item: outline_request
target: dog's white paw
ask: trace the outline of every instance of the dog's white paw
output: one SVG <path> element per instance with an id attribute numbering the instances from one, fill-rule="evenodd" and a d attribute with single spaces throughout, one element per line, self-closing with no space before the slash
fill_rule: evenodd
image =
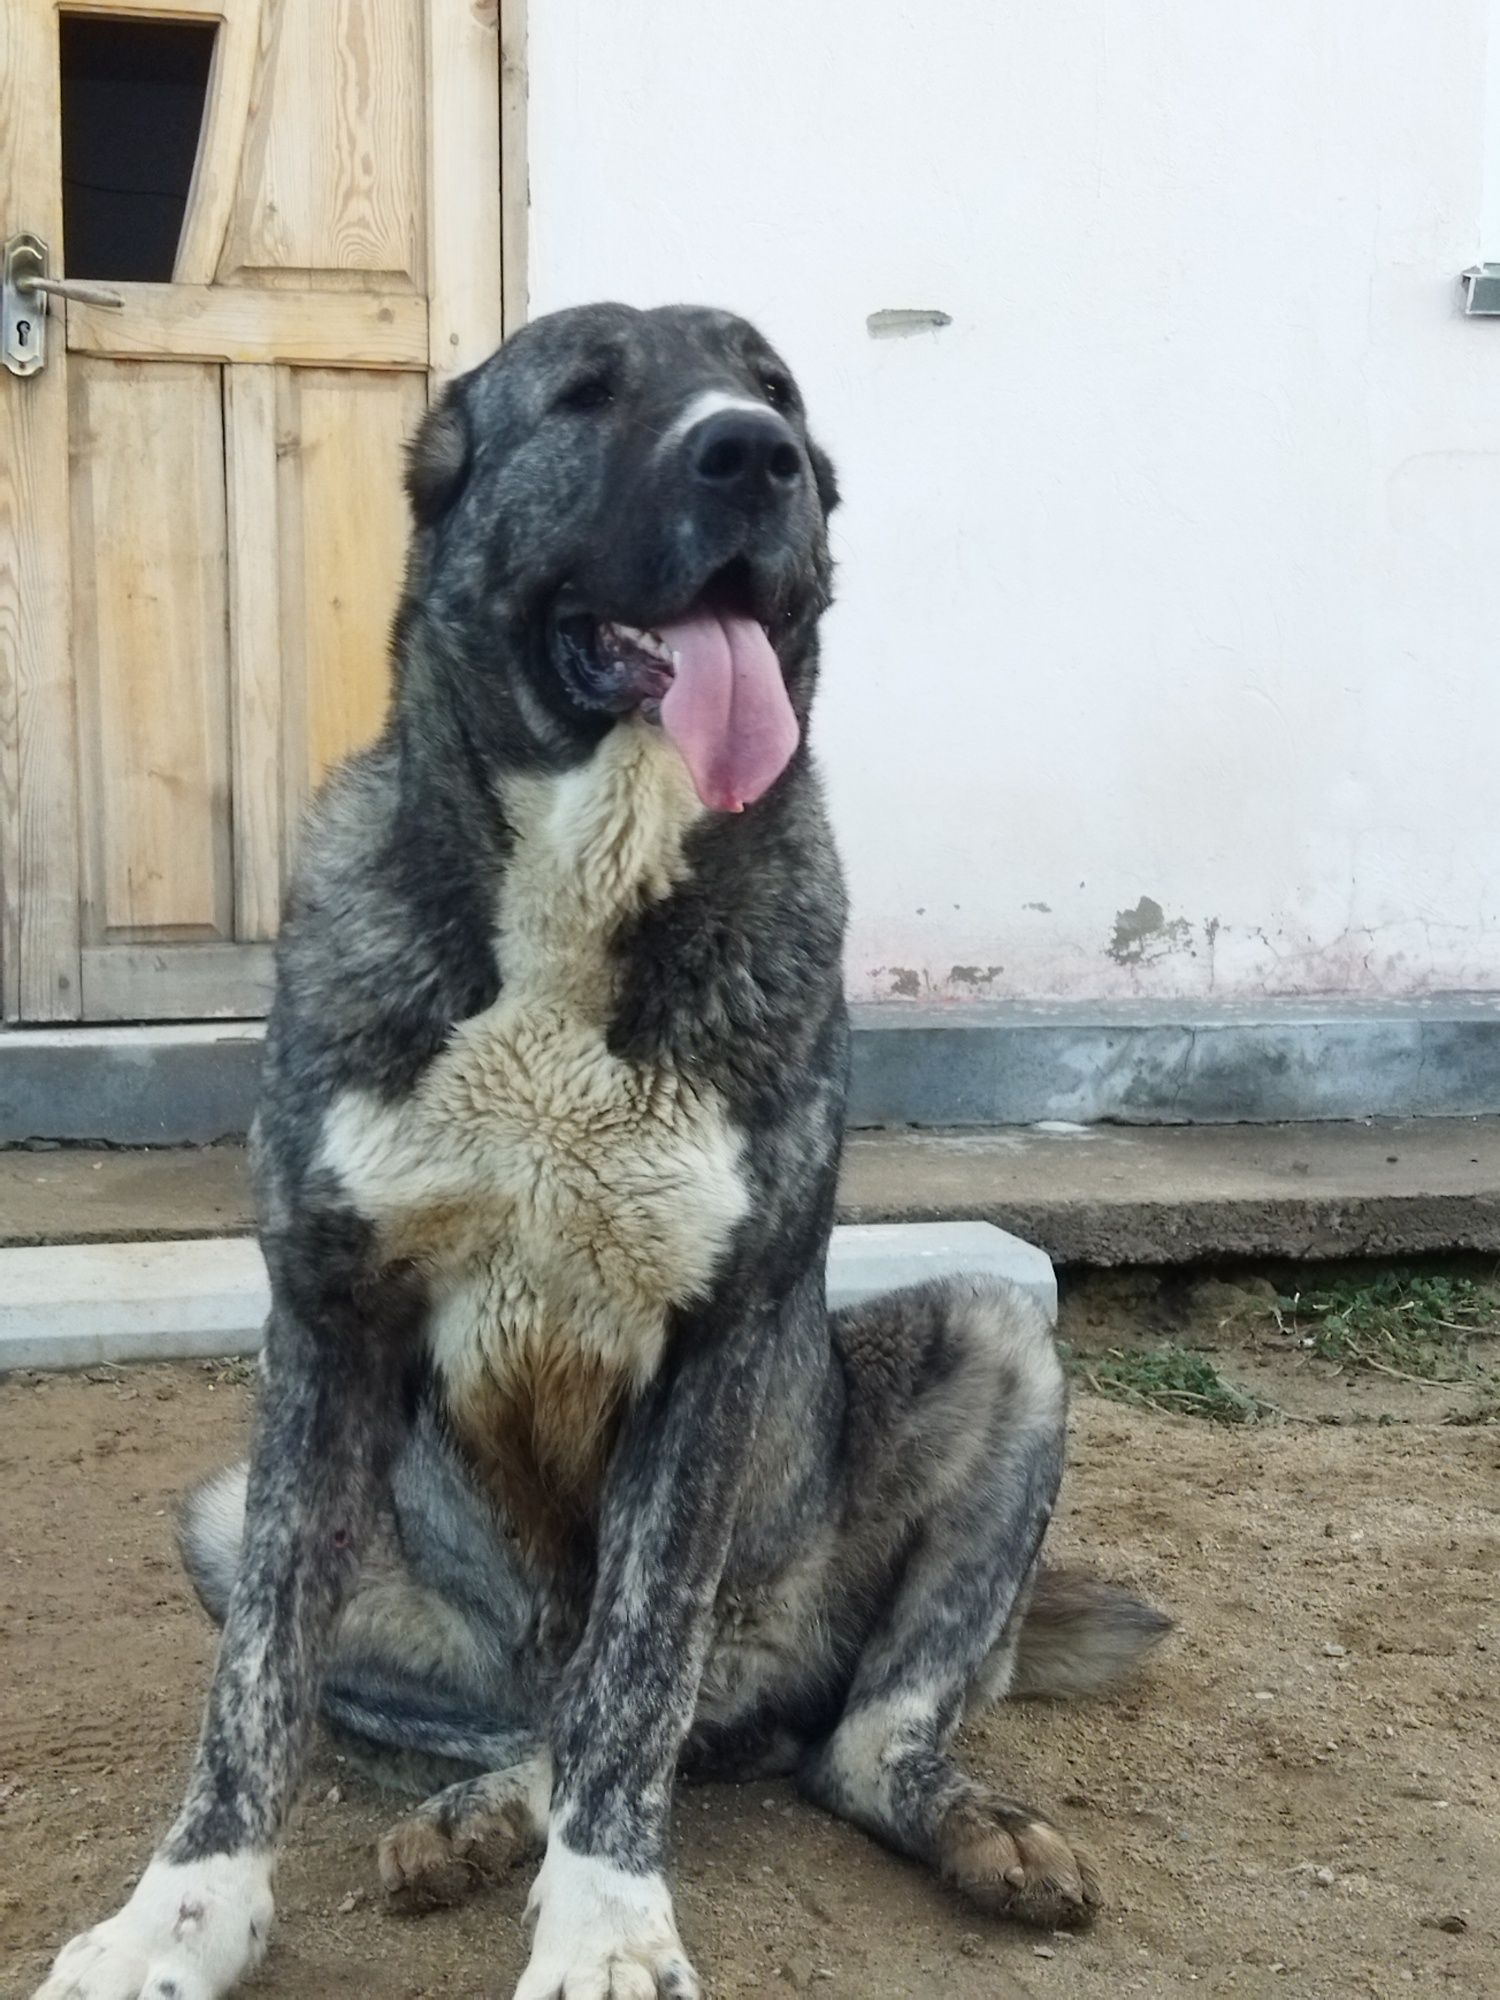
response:
<path id="1" fill-rule="evenodd" d="M 270 1857 L 257 1854 L 213 1857 L 181 1865 L 153 1859 L 125 1906 L 114 1916 L 69 1941 L 34 2000 L 219 2000 L 260 1962 L 273 1912 Z"/>
<path id="2" fill-rule="evenodd" d="M 632 1875 L 605 1862 L 575 1853 L 554 1835 L 531 1894 L 529 1908 L 537 1917 L 531 1959 L 516 1991 L 515 2000 L 702 2000 L 702 1988 L 678 1937 L 669 1893 L 660 1875 Z"/>

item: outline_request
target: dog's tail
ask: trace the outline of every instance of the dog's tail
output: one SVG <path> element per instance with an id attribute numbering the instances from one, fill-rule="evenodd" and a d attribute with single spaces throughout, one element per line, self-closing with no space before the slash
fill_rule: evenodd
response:
<path id="1" fill-rule="evenodd" d="M 334 1741 L 367 1776 L 389 1789 L 428 1794 L 459 1778 L 512 1769 L 534 1758 L 544 1746 L 539 1731 L 523 1724 L 497 1726 L 495 1714 L 481 1709 L 464 1691 L 421 1686 L 393 1671 L 385 1662 L 340 1658 L 334 1660 L 320 1692 L 320 1713 Z"/>
<path id="2" fill-rule="evenodd" d="M 1173 1627 L 1173 1619 L 1124 1588 L 1075 1571 L 1044 1566 L 1039 1569 L 1020 1629 L 1010 1694 L 1020 1696 L 1081 1697 L 1105 1691 L 1132 1675 Z"/>

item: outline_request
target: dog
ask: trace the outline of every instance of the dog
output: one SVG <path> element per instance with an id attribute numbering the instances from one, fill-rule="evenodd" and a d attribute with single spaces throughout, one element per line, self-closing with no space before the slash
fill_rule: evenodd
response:
<path id="1" fill-rule="evenodd" d="M 690 2000 L 702 1991 L 678 1933 L 662 1863 L 675 1776 L 792 1773 L 806 1797 L 937 1872 L 984 1909 L 1046 1926 L 1086 1922 L 1099 1897 L 1091 1863 L 1048 1817 L 966 1774 L 950 1746 L 963 1712 L 1005 1694 L 1090 1692 L 1136 1667 L 1169 1620 L 1123 1590 L 1040 1566 L 1064 1457 L 1065 1383 L 1047 1322 L 1020 1292 L 983 1280 L 934 1283 L 829 1315 L 824 1277 L 843 1127 L 849 1030 L 840 972 L 846 901 L 808 736 L 837 488 L 789 369 L 749 323 L 716 310 L 603 305 L 540 318 L 435 401 L 408 456 L 413 535 L 392 644 L 394 692 L 383 736 L 334 776 L 313 810 L 282 930 L 253 1157 L 271 1300 L 252 1458 L 190 1497 L 181 1533 L 188 1570 L 224 1633 L 185 1804 L 123 1909 L 63 1948 L 39 2000 L 215 2000 L 256 1966 L 272 1919 L 272 1865 L 314 1713 L 378 1775 L 435 1791 L 381 1846 L 385 1890 L 409 1908 L 456 1894 L 473 1858 L 544 1852 L 530 1900 L 535 1932 L 516 2000 Z"/>

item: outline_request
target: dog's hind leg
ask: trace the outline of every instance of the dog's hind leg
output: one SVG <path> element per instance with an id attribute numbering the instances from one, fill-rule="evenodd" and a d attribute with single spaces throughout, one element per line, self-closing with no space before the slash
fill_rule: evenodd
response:
<path id="1" fill-rule="evenodd" d="M 392 1471 L 390 1501 L 370 1529 L 358 1579 L 336 1618 L 320 1693 L 322 1716 L 334 1738 L 368 1776 L 395 1790 L 421 1793 L 517 1761 L 514 1739 L 539 1737 L 543 1699 L 524 1663 L 537 1652 L 527 1638 L 533 1619 L 532 1593 L 518 1574 L 493 1513 L 479 1497 L 424 1408 Z M 241 1563 L 247 1468 L 238 1464 L 209 1476 L 191 1490 L 181 1508 L 177 1533 L 184 1565 L 207 1612 L 222 1625 Z"/>
<path id="2" fill-rule="evenodd" d="M 949 1752 L 950 1737 L 975 1691 L 998 1692 L 1008 1674 L 1063 1464 L 1066 1397 L 1061 1367 L 1044 1316 L 1012 1288 L 964 1280 L 892 1295 L 836 1317 L 833 1329 L 849 1382 L 850 1559 L 856 1567 L 884 1569 L 877 1550 L 889 1548 L 894 1590 L 862 1647 L 840 1719 L 802 1768 L 801 1785 L 815 1800 L 929 1866 L 988 1909 L 1049 1926 L 1086 1922 L 1099 1896 L 1091 1864 L 1042 1813 L 989 1789 L 962 1771 Z"/>
<path id="3" fill-rule="evenodd" d="M 539 1719 L 524 1720 L 526 1675 L 519 1670 L 526 1613 L 523 1589 L 494 1526 L 424 1412 L 393 1473 L 392 1512 L 375 1527 L 358 1582 L 337 1621 L 320 1698 L 322 1717 L 334 1741 L 359 1771 L 392 1790 L 434 1794 L 387 1833 L 379 1849 L 380 1877 L 392 1908 L 412 1914 L 460 1900 L 481 1878 L 539 1851 L 545 1835 L 552 1769 Z M 236 1465 L 193 1488 L 182 1509 L 178 1533 L 184 1561 L 205 1608 L 222 1623 L 240 1562 L 247 1468 Z"/>
<path id="4" fill-rule="evenodd" d="M 379 1873 L 390 1907 L 409 1915 L 459 1901 L 479 1882 L 540 1851 L 545 1840 L 552 1779 L 551 1754 L 538 1724 L 505 1720 L 508 1691 L 483 1664 L 483 1633 L 472 1634 L 469 1660 L 462 1659 L 463 1612 L 420 1583 L 383 1582 L 353 1601 L 323 1692 L 323 1717 L 356 1766 L 383 1783 L 402 1789 L 437 1787 L 417 1809 L 391 1827 L 379 1845 Z M 422 1673 L 422 1662 L 436 1655 L 438 1678 Z"/>
<path id="5" fill-rule="evenodd" d="M 458 1901 L 480 1880 L 540 1851 L 545 1839 L 552 1776 L 550 1755 L 539 1723 L 508 1719 L 516 1705 L 516 1687 L 496 1658 L 490 1634 L 435 1589 L 419 1581 L 386 1576 L 355 1597 L 346 1612 L 322 1695 L 323 1718 L 354 1764 L 381 1782 L 401 1789 L 432 1788 L 434 1795 L 387 1831 L 379 1850 L 379 1873 L 391 1907 L 410 1914 Z"/>
<path id="6" fill-rule="evenodd" d="M 533 1737 L 513 1764 L 449 1785 L 391 1828 L 381 1840 L 378 1857 L 381 1880 L 390 1907 L 413 1915 L 462 1900 L 481 1877 L 496 1875 L 517 1862 L 540 1852 L 545 1842 L 552 1783 L 551 1756 L 544 1743 Z"/>

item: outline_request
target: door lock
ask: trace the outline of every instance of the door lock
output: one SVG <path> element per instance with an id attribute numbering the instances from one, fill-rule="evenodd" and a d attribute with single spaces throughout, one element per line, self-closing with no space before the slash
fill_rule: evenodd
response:
<path id="1" fill-rule="evenodd" d="M 27 231 L 6 240 L 0 270 L 0 358 L 12 374 L 25 377 L 37 373 L 46 363 L 46 331 L 50 299 L 57 298 L 114 310 L 124 306 L 121 296 L 110 288 L 48 277 L 48 248 L 43 240 Z"/>

